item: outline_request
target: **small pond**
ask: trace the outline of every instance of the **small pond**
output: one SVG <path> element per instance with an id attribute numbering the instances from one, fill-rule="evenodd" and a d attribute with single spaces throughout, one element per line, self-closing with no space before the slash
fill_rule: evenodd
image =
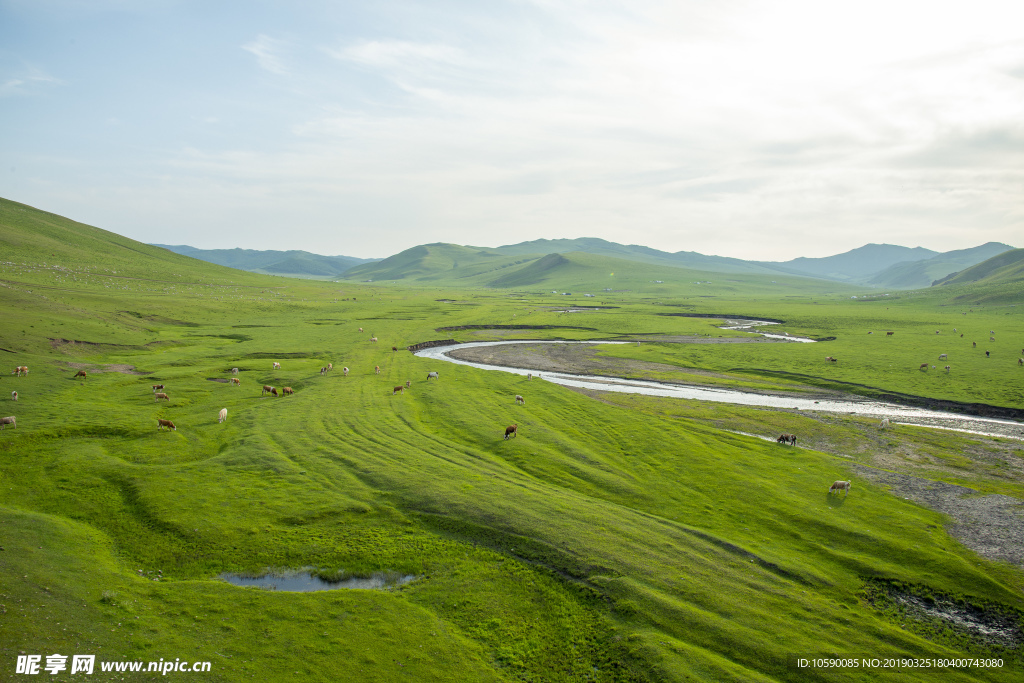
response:
<path id="1" fill-rule="evenodd" d="M 237 586 L 250 587 L 257 587 L 269 590 L 300 592 L 343 589 L 385 590 L 409 583 L 415 579 L 417 575 L 404 575 L 393 572 L 378 572 L 369 577 L 352 577 L 337 581 L 328 581 L 312 574 L 307 570 L 295 570 L 269 573 L 259 577 L 254 577 L 231 573 L 221 573 L 218 578 Z"/>

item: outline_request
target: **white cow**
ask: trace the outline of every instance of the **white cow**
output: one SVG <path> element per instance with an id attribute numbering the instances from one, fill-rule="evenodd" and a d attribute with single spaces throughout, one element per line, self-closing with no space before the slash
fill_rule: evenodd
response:
<path id="1" fill-rule="evenodd" d="M 851 489 L 852 481 L 835 481 L 831 486 L 829 490 L 830 495 L 832 492 L 838 493 L 840 490 L 845 491 L 844 497 L 849 495 L 848 494 Z"/>
<path id="2" fill-rule="evenodd" d="M 280 363 L 278 362 L 273 362 L 273 369 L 280 369 L 281 367 Z"/>
<path id="3" fill-rule="evenodd" d="M 890 427 L 891 425 L 890 419 L 887 417 L 882 419 L 879 425 L 879 429 L 885 430 L 886 429 Z"/>
<path id="4" fill-rule="evenodd" d="M 439 379 L 439 377 L 438 372 L 434 371 L 430 371 L 432 372 L 428 372 L 427 378 L 428 380 L 432 378 L 435 379 Z"/>
<path id="5" fill-rule="evenodd" d="M 0 418 L 0 430 L 2 430 L 6 425 L 11 424 L 16 428 L 16 418 L 13 416 L 6 417 Z"/>
<path id="6" fill-rule="evenodd" d="M 18 392 L 16 391 L 12 391 L 11 394 L 13 402 L 18 400 Z"/>
<path id="7" fill-rule="evenodd" d="M 221 423 L 225 422 L 227 418 L 227 412 L 228 412 L 226 408 L 222 408 L 219 412 L 219 418 L 218 422 Z"/>
<path id="8" fill-rule="evenodd" d="M 525 399 L 520 395 L 515 395 L 515 400 L 518 405 L 525 405 Z"/>

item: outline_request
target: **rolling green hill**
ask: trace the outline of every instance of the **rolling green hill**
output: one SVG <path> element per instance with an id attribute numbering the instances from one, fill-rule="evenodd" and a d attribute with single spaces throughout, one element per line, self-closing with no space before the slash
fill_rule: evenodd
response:
<path id="1" fill-rule="evenodd" d="M 199 260 L 171 252 L 161 247 L 144 244 L 125 237 L 20 203 L 0 198 L 0 260 L 31 263 L 41 268 L 54 269 L 83 269 L 94 274 L 103 273 L 110 277 L 127 278 L 162 279 L 172 277 L 177 279 L 213 281 L 238 281 L 247 278 L 245 273 L 229 268 L 211 265 Z"/>
<path id="2" fill-rule="evenodd" d="M 941 253 L 929 259 L 895 264 L 863 280 L 863 284 L 879 287 L 905 289 L 913 289 L 930 286 L 934 282 L 946 276 L 982 262 L 994 256 L 1013 249 L 1013 247 L 1000 243 L 991 242 L 974 248 Z"/>
<path id="3" fill-rule="evenodd" d="M 950 275 L 937 281 L 935 285 L 955 285 L 973 283 L 988 285 L 1014 284 L 1024 280 L 1024 249 L 1015 249 L 1000 254 L 985 261 L 959 272 Z"/>
<path id="4" fill-rule="evenodd" d="M 666 266 L 679 267 L 705 271 L 727 273 L 751 273 L 778 274 L 779 270 L 756 263 L 728 257 L 710 256 L 697 253 L 683 251 L 672 253 L 638 245 L 624 245 L 596 238 L 577 238 L 575 239 L 544 239 L 497 247 L 494 251 L 516 255 L 556 254 L 577 252 Z"/>
<path id="5" fill-rule="evenodd" d="M 465 246 L 443 243 L 432 243 L 411 248 L 380 261 L 355 267 L 346 272 L 343 277 L 347 280 L 368 281 L 403 280 L 412 281 L 459 280 L 530 261 L 539 257 L 535 255 L 515 255 L 505 254 L 493 249 Z"/>

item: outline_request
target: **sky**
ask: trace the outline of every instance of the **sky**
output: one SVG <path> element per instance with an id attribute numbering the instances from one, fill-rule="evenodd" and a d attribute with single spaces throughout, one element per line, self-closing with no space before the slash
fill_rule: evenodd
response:
<path id="1" fill-rule="evenodd" d="M 493 247 L 541 238 L 599 237 L 615 242 L 757 260 L 828 256 L 874 242 L 942 251 L 997 241 L 1024 248 L 1024 4 L 1018 0 L 860 0 L 856 2 L 709 0 L 469 0 L 393 1 L 0 0 L 0 195 L 145 242 L 212 248 L 293 249 L 371 259 L 432 241 Z"/>

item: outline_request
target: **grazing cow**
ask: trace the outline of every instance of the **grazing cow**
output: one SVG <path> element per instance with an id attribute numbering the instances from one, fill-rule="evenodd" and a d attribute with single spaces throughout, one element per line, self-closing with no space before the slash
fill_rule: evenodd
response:
<path id="1" fill-rule="evenodd" d="M 400 393 L 400 392 L 404 394 L 405 387 L 401 385 L 393 387 L 393 395 Z"/>
<path id="2" fill-rule="evenodd" d="M 270 393 L 274 391 L 274 387 L 267 385 L 263 385 L 261 395 L 262 396 L 268 393 Z"/>
<path id="3" fill-rule="evenodd" d="M 923 369 L 927 370 L 929 365 L 928 363 L 924 363 L 919 366 L 919 370 Z"/>
<path id="4" fill-rule="evenodd" d="M 155 401 L 157 401 L 161 399 L 167 400 L 169 403 L 169 398 L 168 394 L 162 392 L 158 392 L 154 394 L 154 396 Z"/>
<path id="5" fill-rule="evenodd" d="M 412 389 L 411 388 L 411 380 L 407 380 L 404 387 Z"/>
<path id="6" fill-rule="evenodd" d="M 326 367 L 322 367 L 320 370 L 321 377 L 322 376 L 324 376 L 327 372 L 328 371 Z"/>
<path id="7" fill-rule="evenodd" d="M 826 359 L 826 361 L 833 362 L 837 362 L 837 358 L 831 356 L 827 356 Z"/>
<path id="8" fill-rule="evenodd" d="M 371 337 L 370 340 L 370 342 L 375 343 L 379 340 L 375 337 Z"/>
<path id="9" fill-rule="evenodd" d="M 280 369 L 281 367 L 280 363 L 278 362 L 273 362 L 273 369 Z"/>
<path id="10" fill-rule="evenodd" d="M 986 350 L 985 353 L 986 358 L 990 357 L 990 351 Z"/>
<path id="11" fill-rule="evenodd" d="M 517 423 L 509 426 L 505 428 L 504 440 L 509 440 L 510 436 L 513 437 L 517 436 Z"/>
<path id="12" fill-rule="evenodd" d="M 230 379 L 235 386 L 240 386 L 240 379 L 234 377 Z"/>
<path id="13" fill-rule="evenodd" d="M 940 332 L 939 330 L 936 330 L 936 333 L 937 335 L 941 333 Z"/>
<path id="14" fill-rule="evenodd" d="M 282 390 L 282 395 L 293 395 L 294 391 L 291 387 L 284 387 Z"/>
<path id="15" fill-rule="evenodd" d="M 946 365 L 944 368 L 947 373 L 950 371 L 951 367 L 952 366 Z"/>
<path id="16" fill-rule="evenodd" d="M 795 434 L 782 434 L 777 438 L 777 443 L 787 443 L 795 446 L 797 442 L 797 438 Z"/>
<path id="17" fill-rule="evenodd" d="M 158 419 L 158 432 L 162 428 L 166 427 L 168 430 L 172 430 L 176 431 L 176 427 L 172 421 L 164 419 Z"/>
<path id="18" fill-rule="evenodd" d="M 525 405 L 525 399 L 520 395 L 516 395 L 515 398 L 517 405 Z"/>
<path id="19" fill-rule="evenodd" d="M 280 396 L 276 388 L 271 388 L 271 394 L 276 397 Z"/>
<path id="20" fill-rule="evenodd" d="M 891 425 L 890 419 L 887 417 L 882 419 L 879 425 L 879 429 L 883 430 L 888 429 Z"/>
<path id="21" fill-rule="evenodd" d="M 845 491 L 845 495 L 847 495 L 851 489 L 852 481 L 835 481 L 831 486 L 829 490 L 829 494 L 833 493 L 833 492 L 837 493 L 842 490 Z"/>
<path id="22" fill-rule="evenodd" d="M 347 376 L 349 372 L 349 368 L 347 367 L 342 367 L 343 375 L 347 377 Z"/>
<path id="23" fill-rule="evenodd" d="M 532 380 L 533 376 L 532 373 L 528 373 L 527 375 L 527 379 L 530 380 Z"/>
<path id="24" fill-rule="evenodd" d="M 0 418 L 0 430 L 4 429 L 6 425 L 11 424 L 16 430 L 16 419 L 13 415 L 12 416 Z"/>
<path id="25" fill-rule="evenodd" d="M 1024 366 L 1024 358 L 1019 358 L 1018 361 L 1018 365 L 1020 366 Z M 17 393 L 15 392 L 14 392 L 15 394 Z"/>
<path id="26" fill-rule="evenodd" d="M 871 331 L 870 330 L 867 334 L 871 335 L 872 334 L 874 333 Z"/>
<path id="27" fill-rule="evenodd" d="M 939 355 L 939 360 L 945 359 L 947 358 L 947 354 L 945 353 L 943 353 Z"/>
<path id="28" fill-rule="evenodd" d="M 81 377 L 84 379 L 88 378 L 87 377 L 87 372 L 84 370 L 79 370 L 74 376 L 74 378 Z"/>
<path id="29" fill-rule="evenodd" d="M 990 341 L 993 342 L 995 341 L 994 337 L 990 337 Z"/>
<path id="30" fill-rule="evenodd" d="M 428 372 L 427 378 L 428 380 L 432 378 L 435 379 L 439 379 L 439 377 L 438 372 L 434 371 L 430 371 L 432 372 Z"/>
<path id="31" fill-rule="evenodd" d="M 962 337 L 964 336 L 962 332 L 960 335 L 960 338 L 964 338 Z"/>
<path id="32" fill-rule="evenodd" d="M 11 393 L 13 402 L 18 400 L 18 392 L 16 391 L 12 391 Z"/>
<path id="33" fill-rule="evenodd" d="M 397 350 L 398 350 L 396 346 L 393 346 L 392 349 L 393 352 L 397 352 Z"/>
<path id="34" fill-rule="evenodd" d="M 219 412 L 219 418 L 218 422 L 221 423 L 225 422 L 227 418 L 227 412 L 228 412 L 226 408 L 222 408 Z"/>
<path id="35" fill-rule="evenodd" d="M 164 390 L 165 386 L 162 384 L 158 384 L 156 385 L 151 385 L 152 387 L 153 393 L 155 393 L 158 391 Z"/>
<path id="36" fill-rule="evenodd" d="M 994 335 L 996 333 L 992 330 L 990 330 L 990 335 Z"/>
<path id="37" fill-rule="evenodd" d="M 333 369 L 333 363 L 329 362 L 327 366 L 327 370 L 330 371 L 334 370 Z"/>
<path id="38" fill-rule="evenodd" d="M 972 342 L 972 348 L 976 348 L 977 345 L 976 342 Z"/>
<path id="39" fill-rule="evenodd" d="M 27 366 L 17 366 L 15 371 L 11 373 L 18 376 L 27 375 L 29 370 Z"/>
<path id="40" fill-rule="evenodd" d="M 375 366 L 375 374 L 379 375 L 380 373 L 381 375 L 381 369 L 379 365 L 377 366 Z"/>
<path id="41" fill-rule="evenodd" d="M 359 330 L 360 334 L 361 333 L 363 332 L 363 328 L 361 327 L 357 329 Z"/>
<path id="42" fill-rule="evenodd" d="M 231 369 L 231 371 L 233 375 L 237 375 L 239 372 L 239 368 L 236 367 Z"/>
<path id="43" fill-rule="evenodd" d="M 894 334 L 894 332 L 892 331 L 888 331 L 886 334 L 886 336 L 893 336 Z"/>

